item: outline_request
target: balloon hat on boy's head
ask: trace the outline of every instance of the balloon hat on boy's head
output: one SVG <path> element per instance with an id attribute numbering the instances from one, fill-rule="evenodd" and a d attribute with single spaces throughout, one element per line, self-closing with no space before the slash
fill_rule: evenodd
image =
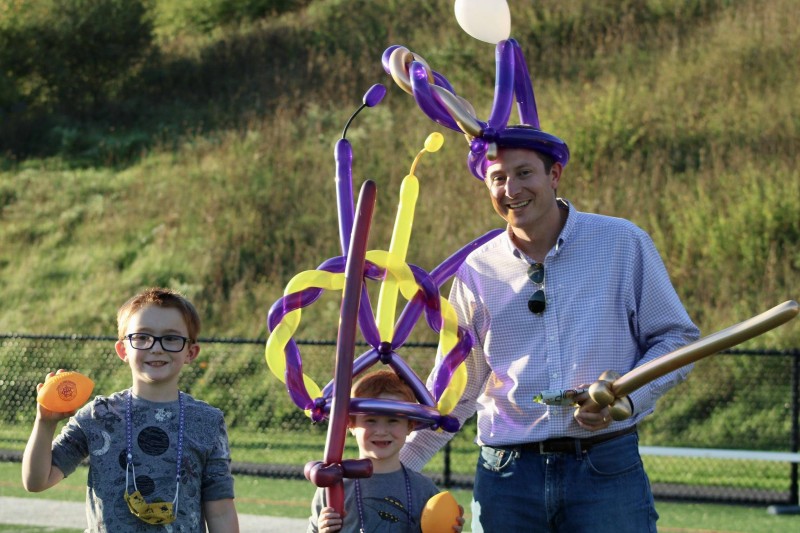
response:
<path id="1" fill-rule="evenodd" d="M 502 15 L 497 20 L 487 19 L 485 0 L 457 0 L 455 7 L 458 22 L 466 32 L 478 39 L 496 43 L 496 70 L 495 93 L 491 114 L 486 121 L 478 120 L 472 104 L 456 94 L 452 86 L 444 76 L 430 69 L 425 60 L 402 46 L 393 45 L 384 52 L 382 59 L 384 69 L 402 89 L 412 95 L 423 112 L 430 118 L 441 125 L 463 133 L 470 144 L 467 166 L 476 178 L 483 180 L 490 161 L 495 160 L 499 148 L 526 148 L 542 153 L 565 166 L 569 159 L 569 148 L 563 140 L 541 130 L 532 85 L 523 54 L 517 41 L 508 38 L 509 24 Z M 511 111 L 512 99 L 516 100 L 521 126 L 507 126 Z M 508 8 L 504 0 L 493 0 L 492 13 L 508 14 Z M 499 27 L 500 31 L 483 31 L 489 27 Z"/>

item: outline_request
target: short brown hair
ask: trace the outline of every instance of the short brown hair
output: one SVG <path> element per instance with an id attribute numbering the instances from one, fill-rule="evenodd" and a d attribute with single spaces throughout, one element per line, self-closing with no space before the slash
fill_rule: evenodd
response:
<path id="1" fill-rule="evenodd" d="M 120 340 L 124 338 L 129 319 L 135 313 L 145 307 L 152 305 L 159 307 L 177 309 L 183 317 L 187 330 L 190 342 L 196 342 L 201 328 L 201 320 L 195 307 L 186 297 L 174 290 L 166 288 L 155 287 L 146 289 L 132 297 L 120 307 L 117 314 L 118 336 Z"/>
<path id="2" fill-rule="evenodd" d="M 367 374 L 361 378 L 352 386 L 351 393 L 351 397 L 356 398 L 377 398 L 382 394 L 386 394 L 398 396 L 403 400 L 408 402 L 417 403 L 417 400 L 412 388 L 392 370 L 381 369 Z M 351 414 L 349 418 L 351 427 L 355 424 L 356 416 Z M 417 424 L 414 420 L 408 420 L 409 426 L 412 431 Z"/>
<path id="3" fill-rule="evenodd" d="M 377 398 L 382 394 L 389 394 L 399 396 L 405 401 L 416 403 L 417 401 L 413 389 L 392 370 L 383 369 L 372 372 L 359 379 L 352 387 L 351 394 L 352 398 Z"/>

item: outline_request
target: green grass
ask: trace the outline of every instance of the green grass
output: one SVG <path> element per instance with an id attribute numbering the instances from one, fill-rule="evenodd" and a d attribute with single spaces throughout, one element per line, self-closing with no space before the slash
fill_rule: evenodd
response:
<path id="1" fill-rule="evenodd" d="M 791 531 L 800 526 L 800 515 L 795 516 L 787 515 L 777 516 L 768 514 L 764 507 L 662 502 L 657 501 L 657 509 L 661 517 L 659 521 L 659 531 L 669 533 L 685 532 L 770 533 L 777 531 Z M 236 505 L 239 512 L 245 514 L 307 518 L 314 487 L 309 482 L 300 480 L 282 480 L 249 476 L 236 476 Z M 16 463 L 0 463 L 0 496 L 56 499 L 70 501 L 83 502 L 85 493 L 86 468 L 81 468 L 57 486 L 42 494 L 28 494 L 22 488 L 20 482 L 20 465 Z M 451 490 L 456 499 L 465 509 L 468 524 L 470 519 L 469 506 L 471 492 L 464 490 Z M 0 525 L 0 532 L 41 532 L 54 530 L 43 528 L 26 528 Z M 67 533 L 75 530 L 56 530 Z"/>

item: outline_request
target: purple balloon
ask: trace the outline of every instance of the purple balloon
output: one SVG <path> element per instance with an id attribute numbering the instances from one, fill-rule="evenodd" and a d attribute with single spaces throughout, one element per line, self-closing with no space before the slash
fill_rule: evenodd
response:
<path id="1" fill-rule="evenodd" d="M 392 352 L 392 356 L 390 360 L 389 365 L 395 372 L 399 376 L 412 388 L 416 397 L 420 404 L 435 407 L 435 403 L 430 393 L 420 379 L 403 359 L 399 356 L 395 357 L 396 352 Z"/>
<path id="2" fill-rule="evenodd" d="M 363 372 L 375 364 L 379 359 L 379 355 L 377 349 L 371 348 L 354 360 L 352 375 L 354 379 Z M 334 380 L 332 380 L 321 390 L 321 397 L 328 400 L 331 396 L 334 384 Z"/>
<path id="3" fill-rule="evenodd" d="M 503 229 L 494 229 L 464 246 L 431 271 L 430 276 L 434 283 L 438 294 L 438 290 L 446 281 L 452 277 L 471 252 L 504 231 Z M 395 327 L 395 332 L 393 344 L 399 347 L 406 340 L 421 314 L 426 306 L 430 307 L 430 301 L 419 293 L 406 306 L 400 316 Z"/>
<path id="4" fill-rule="evenodd" d="M 340 314 L 339 336 L 337 340 L 336 363 L 334 378 L 333 398 L 324 455 L 324 461 L 326 465 L 341 463 L 349 417 L 349 404 L 359 304 L 363 286 L 363 276 L 367 242 L 376 200 L 376 184 L 368 179 L 362 186 L 356 211 L 358 215 L 348 251 L 345 272 L 345 283 Z M 342 483 L 326 488 L 327 503 L 340 514 L 344 515 L 344 492 Z"/>
<path id="5" fill-rule="evenodd" d="M 429 406 L 416 403 L 394 400 L 374 398 L 352 398 L 350 402 L 350 410 L 352 414 L 371 414 L 402 417 L 422 422 L 432 422 L 438 419 L 442 415 L 434 408 Z"/>
<path id="6" fill-rule="evenodd" d="M 304 410 L 311 409 L 314 403 L 307 391 L 303 379 L 302 364 L 299 350 L 295 342 L 291 338 L 284 350 L 286 363 L 285 376 L 286 387 L 292 401 L 299 407 Z"/>
<path id="7" fill-rule="evenodd" d="M 382 57 L 382 64 L 383 68 L 386 73 L 391 75 L 391 71 L 390 60 L 392 54 L 396 49 L 401 47 L 401 45 L 391 45 L 383 52 Z"/>
<path id="8" fill-rule="evenodd" d="M 459 340 L 454 347 L 443 359 L 441 363 L 435 371 L 433 378 L 433 393 L 436 400 L 438 402 L 445 390 L 451 382 L 453 374 L 457 368 L 467 357 L 473 345 L 473 340 L 471 334 L 459 326 L 458 331 Z"/>
<path id="9" fill-rule="evenodd" d="M 375 398 L 351 398 L 349 409 L 350 414 L 372 414 L 382 416 L 394 416 L 408 418 L 417 422 L 415 430 L 430 427 L 434 429 L 440 428 L 449 432 L 456 432 L 459 428 L 458 420 L 448 415 L 441 415 L 434 407 L 408 402 Z M 330 411 L 331 401 L 327 400 L 321 409 L 326 412 Z"/>
<path id="10" fill-rule="evenodd" d="M 339 224 L 339 231 L 342 254 L 346 254 L 349 248 L 350 237 L 352 230 L 354 217 L 352 179 L 352 156 L 353 156 L 351 144 L 345 139 L 341 139 L 336 143 L 335 150 L 336 173 L 335 177 L 337 194 L 337 201 Z"/>
<path id="11" fill-rule="evenodd" d="M 445 89 L 451 93 L 455 95 L 456 93 L 453 87 L 447 79 L 441 74 L 435 71 L 431 71 L 435 81 L 435 84 Z"/>
<path id="12" fill-rule="evenodd" d="M 507 123 L 510 115 L 514 86 L 514 58 L 513 54 L 514 48 L 513 43 L 506 41 L 500 41 L 496 47 L 496 70 L 495 91 L 491 114 L 487 122 L 490 127 L 496 130 L 503 128 Z"/>
<path id="13" fill-rule="evenodd" d="M 394 334 L 392 341 L 392 346 L 396 349 L 402 346 L 416 323 L 424 307 L 440 313 L 439 296 L 440 298 L 439 288 L 428 273 L 416 265 L 408 264 L 420 289 L 414 297 L 405 307 L 397 321 Z M 440 330 L 435 326 L 441 323 L 441 320 L 432 322 L 429 318 L 428 324 L 435 332 Z M 411 305 L 418 299 L 422 305 Z"/>
<path id="14" fill-rule="evenodd" d="M 381 84 L 375 84 L 366 92 L 363 98 L 363 104 L 368 107 L 372 107 L 376 105 L 381 102 L 387 92 L 386 87 Z"/>
<path id="15" fill-rule="evenodd" d="M 462 130 L 436 96 L 434 92 L 431 90 L 426 69 L 422 63 L 415 61 L 409 65 L 409 75 L 414 97 L 420 109 L 428 115 L 428 117 L 443 126 L 456 131 L 461 132 Z"/>
<path id="16" fill-rule="evenodd" d="M 514 91 L 517 102 L 518 113 L 522 124 L 528 124 L 540 130 L 540 126 L 532 83 L 529 74 L 522 51 L 518 44 L 515 40 L 510 39 L 514 49 Z"/>
<path id="17" fill-rule="evenodd" d="M 449 279 L 452 277 L 470 253 L 492 239 L 505 231 L 504 229 L 494 229 L 475 239 L 461 248 L 456 252 L 431 271 L 431 276 L 436 284 L 440 287 Z"/>

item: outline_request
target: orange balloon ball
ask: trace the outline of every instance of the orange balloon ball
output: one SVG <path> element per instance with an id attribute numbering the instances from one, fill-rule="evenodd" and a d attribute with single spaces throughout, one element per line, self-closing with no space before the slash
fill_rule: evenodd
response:
<path id="1" fill-rule="evenodd" d="M 443 491 L 430 498 L 426 503 L 421 516 L 421 528 L 423 533 L 453 533 L 452 527 L 457 524 L 457 520 L 461 513 L 459 506 L 455 499 L 449 491 Z"/>
<path id="2" fill-rule="evenodd" d="M 69 371 L 58 373 L 46 379 L 37 395 L 37 402 L 50 411 L 64 413 L 76 410 L 84 404 L 90 397 L 94 387 L 94 382 L 86 376 L 77 372 Z"/>

